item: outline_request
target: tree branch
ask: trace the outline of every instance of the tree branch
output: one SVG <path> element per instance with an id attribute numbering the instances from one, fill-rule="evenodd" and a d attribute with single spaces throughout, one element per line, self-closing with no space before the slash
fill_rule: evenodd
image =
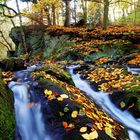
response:
<path id="1" fill-rule="evenodd" d="M 1 9 L 2 7 L 2 12 L 0 12 L 1 15 L 2 13 L 5 17 L 12 18 L 18 15 L 18 13 L 12 8 L 4 4 L 0 4 Z M 5 8 L 13 12 L 15 14 L 13 16 L 5 14 L 5 12 L 4 8 Z"/>
<path id="2" fill-rule="evenodd" d="M 11 45 L 6 39 L 2 31 L 0 31 L 1 36 L 6 43 L 9 47 L 8 46 L 9 50 L 12 50 L 12 46 Z"/>
<path id="3" fill-rule="evenodd" d="M 9 52 L 10 49 L 9 48 L 9 46 L 8 46 L 2 42 L 0 40 L 0 44 L 1 44 L 7 48 Z"/>

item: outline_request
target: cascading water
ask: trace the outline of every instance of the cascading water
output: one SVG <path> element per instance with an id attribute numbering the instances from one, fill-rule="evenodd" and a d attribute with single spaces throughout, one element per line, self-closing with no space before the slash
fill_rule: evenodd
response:
<path id="1" fill-rule="evenodd" d="M 109 97 L 108 93 L 98 92 L 94 91 L 87 82 L 88 81 L 84 80 L 81 79 L 79 74 L 74 74 L 73 70 L 77 67 L 79 67 L 79 65 L 75 66 L 73 65 L 68 67 L 69 73 L 71 74 L 74 84 L 75 82 L 76 87 L 85 92 L 90 98 L 92 100 L 95 102 L 106 112 L 113 118 L 119 122 L 127 128 L 129 134 L 129 138 L 132 140 L 140 140 L 140 122 L 139 120 L 134 118 L 130 113 L 126 111 L 122 111 L 115 106 L 111 101 Z"/>
<path id="2" fill-rule="evenodd" d="M 15 109 L 16 121 L 17 129 L 20 135 L 22 140 L 50 140 L 50 136 L 46 135 L 45 127 L 42 119 L 41 104 L 35 93 L 35 92 L 32 87 L 37 84 L 30 75 L 29 72 L 30 71 L 35 69 L 37 67 L 33 66 L 35 67 L 31 66 L 33 67 L 29 67 L 28 70 L 26 70 L 20 71 L 15 73 L 17 81 L 13 81 L 9 83 L 9 89 L 10 87 L 14 94 L 14 103 Z"/>

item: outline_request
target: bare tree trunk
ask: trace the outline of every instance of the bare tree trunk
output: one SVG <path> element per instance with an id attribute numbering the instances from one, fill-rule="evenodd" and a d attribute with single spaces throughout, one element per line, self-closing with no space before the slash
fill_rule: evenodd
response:
<path id="1" fill-rule="evenodd" d="M 22 44 L 25 50 L 25 53 L 28 54 L 28 52 L 26 44 L 25 34 L 23 29 L 22 22 L 22 17 L 21 17 L 19 5 L 18 0 L 16 0 L 16 4 L 19 15 L 20 28 L 22 41 Z"/>
<path id="2" fill-rule="evenodd" d="M 59 25 L 59 12 L 56 12 L 56 24 Z"/>
<path id="3" fill-rule="evenodd" d="M 104 0 L 104 8 L 103 21 L 103 29 L 107 29 L 108 23 L 109 25 L 109 20 L 108 16 L 109 12 L 109 0 Z"/>
<path id="4" fill-rule="evenodd" d="M 113 9 L 113 14 L 114 22 L 116 20 L 115 11 L 115 6 Z"/>
<path id="5" fill-rule="evenodd" d="M 125 10 L 126 9 L 122 8 L 122 17 L 125 18 Z"/>
<path id="6" fill-rule="evenodd" d="M 49 7 L 48 6 L 45 8 L 46 14 L 47 12 L 47 17 L 48 25 L 51 25 L 51 20 L 49 11 Z"/>
<path id="7" fill-rule="evenodd" d="M 84 22 L 86 25 L 87 19 L 87 0 L 81 0 L 82 5 L 83 15 Z"/>
<path id="8" fill-rule="evenodd" d="M 66 8 L 65 15 L 65 21 L 64 26 L 68 27 L 69 25 L 70 27 L 70 0 L 66 0 L 64 1 L 65 3 Z"/>
<path id="9" fill-rule="evenodd" d="M 53 20 L 52 18 L 53 24 L 54 25 L 56 25 L 56 9 L 55 5 L 52 5 L 52 14 Z"/>
<path id="10" fill-rule="evenodd" d="M 77 22 L 77 16 L 76 9 L 77 11 L 76 4 L 76 0 L 74 0 L 74 16 L 75 26 Z"/>
<path id="11" fill-rule="evenodd" d="M 136 22 L 137 10 L 136 4 L 135 0 L 134 1 L 134 26 Z"/>

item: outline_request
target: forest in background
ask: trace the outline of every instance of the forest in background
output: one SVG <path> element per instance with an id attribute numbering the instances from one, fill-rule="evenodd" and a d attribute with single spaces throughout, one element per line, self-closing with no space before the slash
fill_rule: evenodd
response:
<path id="1" fill-rule="evenodd" d="M 22 40 L 24 46 L 26 49 L 25 40 L 25 36 L 23 31 L 22 26 L 27 25 L 53 25 L 71 27 L 78 27 L 83 26 L 84 28 L 91 29 L 98 27 L 102 27 L 103 29 L 107 29 L 107 26 L 115 24 L 119 25 L 119 24 L 123 25 L 127 24 L 128 25 L 138 25 L 140 24 L 139 17 L 139 0 L 128 0 L 124 1 L 118 0 L 120 1 L 114 0 L 111 1 L 107 0 L 102 1 L 86 0 L 79 0 L 81 1 L 73 0 L 39 0 L 41 1 L 34 0 L 29 1 L 31 0 L 12 1 L 16 4 L 11 5 L 15 7 L 14 8 L 7 4 L 13 3 L 12 2 L 3 0 L 1 0 L 0 6 L 1 14 L 1 32 L 0 30 L 1 36 L 0 41 L 1 47 L 5 49 L 6 50 L 14 50 L 14 45 L 10 39 L 9 36 L 9 31 L 10 31 L 12 27 L 19 26 L 19 24 L 21 28 Z"/>

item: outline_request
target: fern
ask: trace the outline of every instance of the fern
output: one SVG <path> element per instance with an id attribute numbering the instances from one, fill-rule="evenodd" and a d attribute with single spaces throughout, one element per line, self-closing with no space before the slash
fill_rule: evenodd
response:
<path id="1" fill-rule="evenodd" d="M 65 49 L 74 45 L 75 44 L 69 41 L 68 40 L 68 36 L 63 35 L 60 37 L 51 37 L 47 35 L 48 36 L 45 36 L 44 40 L 45 44 L 44 53 L 44 57 L 48 59 L 50 57 L 53 55 L 55 56 L 56 54 L 61 53 Z"/>

